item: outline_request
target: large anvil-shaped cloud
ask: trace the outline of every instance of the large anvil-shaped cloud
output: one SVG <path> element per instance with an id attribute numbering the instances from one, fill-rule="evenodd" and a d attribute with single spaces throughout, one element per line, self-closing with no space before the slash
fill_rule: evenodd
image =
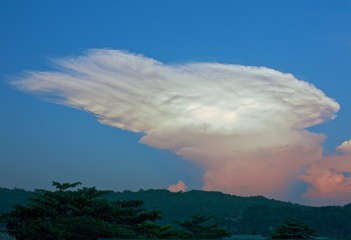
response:
<path id="1" fill-rule="evenodd" d="M 334 100 L 326 97 L 324 93 L 309 83 L 296 79 L 293 75 L 262 67 L 252 67 L 215 63 L 194 63 L 179 65 L 166 65 L 146 57 L 116 50 L 90 50 L 83 56 L 70 59 L 63 59 L 56 61 L 60 69 L 55 72 L 29 72 L 24 79 L 13 82 L 19 88 L 40 94 L 56 102 L 92 113 L 104 124 L 131 131 L 144 133 L 141 142 L 157 148 L 169 150 L 187 159 L 195 161 L 206 169 L 204 189 L 219 190 L 243 195 L 260 194 L 281 198 L 285 188 L 309 165 L 320 160 L 322 152 L 321 143 L 325 137 L 303 130 L 309 127 L 334 118 L 340 106 Z"/>

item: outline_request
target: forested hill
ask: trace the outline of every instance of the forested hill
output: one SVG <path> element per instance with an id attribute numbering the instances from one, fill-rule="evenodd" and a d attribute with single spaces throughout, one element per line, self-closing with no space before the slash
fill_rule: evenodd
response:
<path id="1" fill-rule="evenodd" d="M 225 194 L 219 192 L 191 191 L 183 193 L 172 193 L 166 190 L 141 190 L 137 192 L 126 191 L 122 192 L 113 192 L 106 195 L 107 199 L 114 200 L 139 199 L 144 201 L 144 208 L 154 210 L 160 210 L 162 213 L 162 223 L 168 223 L 172 224 L 174 220 L 179 220 L 188 218 L 191 214 L 196 213 L 215 216 L 215 222 L 228 229 L 231 233 L 238 234 L 249 234 L 256 233 L 264 235 L 270 235 L 271 231 L 289 217 L 303 222 L 317 230 L 318 235 L 342 238 L 351 237 L 351 204 L 341 207 L 334 206 L 326 207 L 311 207 L 268 199 L 260 196 L 254 197 L 241 197 Z M 9 211 L 14 204 L 23 204 L 31 192 L 18 189 L 11 190 L 0 187 L 0 213 Z"/>
<path id="2" fill-rule="evenodd" d="M 13 189 L 1 188 L 0 186 L 0 214 L 3 213 L 8 212 L 12 210 L 14 204 L 25 204 L 26 199 L 30 196 L 33 192 L 22 190 L 24 189 Z"/>
<path id="3" fill-rule="evenodd" d="M 317 230 L 318 235 L 323 236 L 337 237 L 342 239 L 351 238 L 351 203 L 345 206 L 313 207 L 299 205 L 275 200 L 271 200 L 261 196 L 251 197 L 242 197 L 216 192 L 197 191 L 195 190 L 183 193 L 172 193 L 166 190 L 142 190 L 137 192 L 125 191 L 122 193 L 112 193 L 107 196 L 111 199 L 142 199 L 145 203 L 145 208 L 162 211 L 163 223 L 170 223 L 175 219 L 184 219 L 194 212 L 206 215 L 214 215 L 217 223 L 226 228 L 232 233 L 239 234 L 249 234 L 256 233 L 268 236 L 275 227 L 279 225 L 286 219 L 290 217 L 303 222 Z"/>
<path id="4" fill-rule="evenodd" d="M 160 210 L 163 214 L 163 221 L 166 222 L 172 221 L 172 219 L 177 219 L 186 218 L 193 213 L 200 213 L 206 215 L 214 215 L 217 219 L 236 218 L 243 216 L 244 211 L 250 207 L 258 205 L 264 205 L 272 207 L 284 206 L 288 203 L 274 200 L 270 200 L 261 196 L 253 197 L 242 197 L 226 194 L 219 192 L 211 192 L 195 190 L 184 192 L 173 193 L 166 190 L 141 190 L 137 192 L 125 191 L 108 194 L 107 197 L 112 200 L 140 199 L 144 201 L 144 207 L 148 209 Z"/>

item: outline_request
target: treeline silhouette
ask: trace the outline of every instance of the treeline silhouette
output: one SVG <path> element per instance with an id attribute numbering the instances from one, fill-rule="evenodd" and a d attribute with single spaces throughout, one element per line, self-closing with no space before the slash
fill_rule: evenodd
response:
<path id="1" fill-rule="evenodd" d="M 284 225 L 286 219 L 292 218 L 309 226 L 316 231 L 316 235 L 321 236 L 327 236 L 340 239 L 351 239 L 351 221 L 349 221 L 351 214 L 351 204 L 343 206 L 314 207 L 304 206 L 287 202 L 272 200 L 260 196 L 254 197 L 240 197 L 218 192 L 208 192 L 195 190 L 187 192 L 172 193 L 166 190 L 140 190 L 137 192 L 128 191 L 120 192 L 105 191 L 103 195 L 98 196 L 97 199 L 101 199 L 108 202 L 121 201 L 135 201 L 145 203 L 135 208 L 147 212 L 158 212 L 157 218 L 153 220 L 148 219 L 146 222 L 155 224 L 163 227 L 158 234 L 165 230 L 171 230 L 189 233 L 189 230 L 185 229 L 178 223 L 186 221 L 194 220 L 193 213 L 198 213 L 201 217 L 214 216 L 201 224 L 206 226 L 217 225 L 219 229 L 228 231 L 231 234 L 259 234 L 265 236 L 271 236 L 279 226 Z M 46 191 L 36 191 L 35 193 L 18 189 L 8 190 L 10 189 L 0 188 L 0 213 L 7 213 L 13 210 L 14 204 L 20 204 L 28 207 L 29 202 L 24 200 L 33 195 L 42 194 Z M 160 237 L 168 237 L 165 235 L 157 235 Z"/>
<path id="2" fill-rule="evenodd" d="M 2 221 L 7 222 L 7 230 L 19 240 L 49 240 L 56 239 L 79 240 L 93 240 L 101 238 L 116 238 L 131 239 L 135 238 L 150 239 L 217 239 L 230 235 L 227 231 L 215 224 L 205 224 L 212 217 L 198 214 L 193 214 L 189 219 L 181 221 L 175 221 L 175 223 L 180 228 L 176 229 L 170 225 L 161 225 L 155 221 L 161 219 L 161 211 L 142 209 L 143 201 L 139 200 L 118 200 L 112 201 L 102 197 L 110 191 L 97 190 L 95 187 L 75 189 L 81 183 L 64 183 L 52 182 L 56 189 L 55 191 L 41 190 L 37 190 L 28 198 L 28 202 L 26 206 L 20 205 L 15 205 L 13 210 L 1 216 Z"/>

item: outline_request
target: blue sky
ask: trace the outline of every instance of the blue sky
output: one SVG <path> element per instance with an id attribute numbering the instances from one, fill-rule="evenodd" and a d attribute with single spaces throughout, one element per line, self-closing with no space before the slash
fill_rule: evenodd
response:
<path id="1" fill-rule="evenodd" d="M 116 190 L 132 189 L 166 188 L 182 179 L 190 189 L 202 189 L 206 167 L 194 161 L 185 160 L 168 149 L 163 150 L 140 143 L 143 133 L 134 133 L 99 123 L 93 115 L 69 107 L 48 102 L 30 93 L 18 90 L 7 82 L 24 77 L 27 71 L 55 71 L 55 64 L 52 59 L 81 56 L 89 49 L 115 49 L 143 55 L 172 66 L 197 62 L 204 62 L 268 67 L 283 73 L 291 73 L 296 78 L 312 84 L 340 104 L 340 109 L 335 119 L 310 128 L 311 132 L 322 133 L 328 137 L 323 143 L 325 155 L 334 154 L 334 148 L 351 138 L 351 104 L 349 92 L 351 88 L 351 1 L 112 1 L 15 1 L 0 2 L 0 108 L 0 185 L 4 187 L 18 187 L 28 189 L 49 187 L 53 180 L 68 182 L 80 181 L 87 185 Z M 297 182 L 292 188 L 289 197 L 284 196 L 280 198 L 303 202 L 298 195 L 307 186 Z"/>

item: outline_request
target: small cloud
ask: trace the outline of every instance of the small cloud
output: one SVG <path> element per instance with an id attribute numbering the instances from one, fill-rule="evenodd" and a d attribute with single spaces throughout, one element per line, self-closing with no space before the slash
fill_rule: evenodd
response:
<path id="1" fill-rule="evenodd" d="M 168 190 L 171 192 L 185 192 L 187 189 L 187 187 L 183 181 L 179 180 L 177 184 L 171 185 L 168 187 Z"/>
<path id="2" fill-rule="evenodd" d="M 347 141 L 345 141 L 340 145 L 337 147 L 336 148 L 337 151 L 342 152 L 347 154 L 351 154 L 351 139 Z"/>

